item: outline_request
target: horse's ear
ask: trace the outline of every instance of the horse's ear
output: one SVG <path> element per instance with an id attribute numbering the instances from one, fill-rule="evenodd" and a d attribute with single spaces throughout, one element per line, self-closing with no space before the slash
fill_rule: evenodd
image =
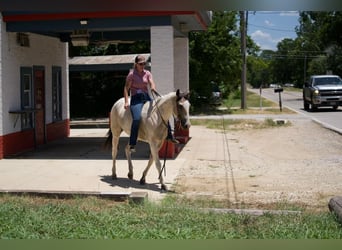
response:
<path id="1" fill-rule="evenodd" d="M 184 96 L 185 99 L 189 100 L 190 98 L 190 92 L 186 92 Z"/>

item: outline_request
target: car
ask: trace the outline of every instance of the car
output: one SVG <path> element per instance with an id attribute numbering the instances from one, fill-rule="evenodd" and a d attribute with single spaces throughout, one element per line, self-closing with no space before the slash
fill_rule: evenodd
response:
<path id="1" fill-rule="evenodd" d="M 342 79 L 337 75 L 313 75 L 309 77 L 309 81 L 304 83 L 303 90 L 303 102 L 305 110 L 310 110 L 314 111 L 319 107 L 327 106 L 331 106 L 335 110 L 342 105 Z"/>
<path id="2" fill-rule="evenodd" d="M 270 84 L 269 87 L 272 88 L 277 88 L 282 87 L 278 84 L 272 83 L 274 84 Z"/>
<path id="3" fill-rule="evenodd" d="M 218 86 L 219 85 L 213 84 L 212 87 L 211 97 L 210 100 L 210 104 L 215 105 L 221 105 L 222 101 L 222 93 Z"/>
<path id="4" fill-rule="evenodd" d="M 285 82 L 284 87 L 294 87 L 294 84 L 292 83 L 286 83 Z"/>

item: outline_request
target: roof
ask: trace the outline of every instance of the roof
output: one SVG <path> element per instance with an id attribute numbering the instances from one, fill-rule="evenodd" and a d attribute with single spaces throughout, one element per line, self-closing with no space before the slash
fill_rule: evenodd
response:
<path id="1" fill-rule="evenodd" d="M 97 56 L 84 56 L 69 58 L 68 62 L 69 66 L 69 71 L 105 71 L 126 70 L 131 69 L 135 58 L 138 54 L 127 54 L 125 55 L 119 55 Z M 150 53 L 146 53 L 140 54 L 146 58 L 146 61 L 150 61 Z"/>
<path id="2" fill-rule="evenodd" d="M 175 36 L 180 37 L 185 37 L 189 31 L 197 31 L 206 30 L 211 22 L 211 11 L 118 11 L 109 8 L 107 11 L 94 11 L 56 12 L 52 9 L 44 12 L 34 11 L 5 11 L 1 13 L 3 21 L 6 22 L 6 31 L 11 32 L 28 32 L 57 37 L 63 42 L 71 41 L 70 36 L 76 31 L 88 31 L 90 42 L 120 40 L 129 41 L 146 40 L 150 40 L 150 27 L 155 26 L 164 26 L 172 25 L 174 28 Z"/>

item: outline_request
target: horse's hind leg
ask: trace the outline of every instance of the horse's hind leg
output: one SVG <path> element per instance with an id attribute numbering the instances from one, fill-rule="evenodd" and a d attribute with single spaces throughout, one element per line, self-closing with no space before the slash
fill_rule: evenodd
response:
<path id="1" fill-rule="evenodd" d="M 116 170 L 116 158 L 118 150 L 118 148 L 119 136 L 114 134 L 113 133 L 112 144 L 112 178 L 113 180 L 117 179 Z"/>
<path id="2" fill-rule="evenodd" d="M 131 157 L 130 147 L 128 143 L 126 147 L 125 146 L 125 151 L 126 157 L 128 161 L 128 170 L 129 168 L 128 177 L 129 179 L 133 179 L 133 167 Z"/>
<path id="3" fill-rule="evenodd" d="M 146 183 L 146 177 L 148 171 L 149 171 L 151 164 L 152 166 L 153 160 L 152 154 L 150 154 L 150 156 L 147 166 L 143 172 L 143 174 L 140 180 L 140 184 L 143 185 Z"/>

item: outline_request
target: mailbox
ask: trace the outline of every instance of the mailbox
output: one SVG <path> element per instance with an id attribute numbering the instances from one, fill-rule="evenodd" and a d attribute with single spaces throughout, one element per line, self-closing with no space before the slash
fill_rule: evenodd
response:
<path id="1" fill-rule="evenodd" d="M 275 88 L 274 91 L 276 93 L 278 93 L 283 92 L 283 88 Z"/>
<path id="2" fill-rule="evenodd" d="M 274 91 L 275 93 L 279 93 L 279 103 L 280 111 L 282 111 L 282 103 L 281 96 L 281 92 L 283 92 L 283 88 L 279 87 L 277 88 L 275 88 Z"/>

